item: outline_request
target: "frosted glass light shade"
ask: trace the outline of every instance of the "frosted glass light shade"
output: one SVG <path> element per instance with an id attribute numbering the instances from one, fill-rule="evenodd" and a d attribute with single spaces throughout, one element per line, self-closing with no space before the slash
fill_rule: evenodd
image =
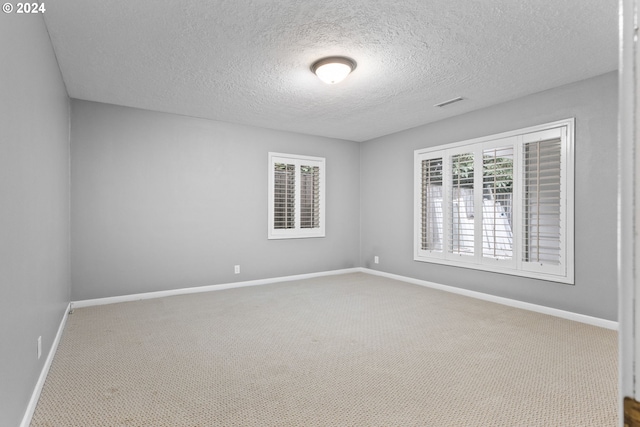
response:
<path id="1" fill-rule="evenodd" d="M 314 73 L 325 83 L 330 84 L 335 84 L 340 82 L 346 78 L 356 67 L 356 63 L 352 59 L 341 57 L 331 57 L 322 59 L 313 64 L 311 68 Z"/>

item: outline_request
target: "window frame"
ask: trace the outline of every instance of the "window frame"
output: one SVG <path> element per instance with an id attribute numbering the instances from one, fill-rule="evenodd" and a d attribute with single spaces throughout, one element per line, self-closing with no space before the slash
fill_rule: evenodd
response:
<path id="1" fill-rule="evenodd" d="M 325 218 L 326 214 L 325 203 L 325 185 L 326 159 L 322 157 L 280 153 L 274 152 L 268 152 L 268 239 L 282 239 L 315 238 L 325 237 Z M 295 164 L 295 186 L 294 197 L 295 203 L 294 224 L 294 228 L 288 228 L 282 229 L 274 227 L 275 217 L 275 167 L 276 163 Z M 318 167 L 318 184 L 319 200 L 318 204 L 319 214 L 319 226 L 312 228 L 301 228 L 301 222 L 300 218 L 301 210 L 301 189 L 300 166 L 307 166 Z"/>
<path id="2" fill-rule="evenodd" d="M 574 285 L 574 200 L 575 196 L 574 169 L 574 140 L 575 118 L 567 119 L 511 131 L 463 141 L 414 150 L 414 261 L 433 263 L 546 280 Z M 472 152 L 479 155 L 474 155 L 474 171 L 483 171 L 484 150 L 494 148 L 513 147 L 513 157 L 512 220 L 511 224 L 512 240 L 512 259 L 499 259 L 485 256 L 483 252 L 483 209 L 474 209 L 474 224 L 474 255 L 453 253 L 449 251 L 449 219 L 451 199 L 449 184 L 453 173 L 449 164 L 452 155 Z M 559 265 L 547 264 L 523 260 L 524 243 L 524 174 L 524 145 L 543 135 L 557 134 L 559 132 L 561 139 L 560 163 L 561 167 L 560 182 L 559 236 L 560 248 Z M 442 158 L 442 183 L 442 251 L 422 249 L 422 161 Z M 483 173 L 474 173 L 474 206 L 483 206 Z"/>

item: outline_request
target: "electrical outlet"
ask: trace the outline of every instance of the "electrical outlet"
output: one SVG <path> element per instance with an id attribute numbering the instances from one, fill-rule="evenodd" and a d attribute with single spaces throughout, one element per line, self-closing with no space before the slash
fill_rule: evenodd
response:
<path id="1" fill-rule="evenodd" d="M 41 357 L 42 351 L 42 343 L 41 336 L 39 336 L 37 340 L 37 355 L 38 361 Z"/>
<path id="2" fill-rule="evenodd" d="M 234 268 L 234 274 L 239 274 L 240 272 L 240 265 L 235 265 Z"/>
<path id="3" fill-rule="evenodd" d="M 374 262 L 375 264 L 379 264 L 379 258 L 378 256 L 374 256 Z"/>

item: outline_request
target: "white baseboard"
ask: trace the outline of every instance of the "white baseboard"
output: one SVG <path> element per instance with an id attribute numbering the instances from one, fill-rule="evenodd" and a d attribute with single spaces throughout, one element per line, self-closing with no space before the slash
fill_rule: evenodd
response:
<path id="1" fill-rule="evenodd" d="M 618 330 L 618 322 L 566 311 L 506 298 L 469 290 L 408 277 L 360 267 L 359 271 L 369 274 L 381 276 L 405 282 L 427 287 L 487 301 L 509 306 L 558 317 L 608 329 L 614 330 Z"/>
<path id="2" fill-rule="evenodd" d="M 280 277 L 206 286 L 136 294 L 71 302 L 66 309 L 54 340 L 25 413 L 20 427 L 29 427 L 44 384 L 62 335 L 69 313 L 76 308 L 172 296 L 260 285 L 358 272 L 385 277 L 392 279 L 461 295 L 487 301 L 571 320 L 612 330 L 618 330 L 618 322 L 566 311 L 483 293 L 385 272 L 360 267 Z"/>
<path id="3" fill-rule="evenodd" d="M 29 427 L 47 376 L 55 355 L 71 309 L 71 304 L 70 302 L 65 311 L 57 332 L 35 387 L 21 423 L 19 427 Z"/>
<path id="4" fill-rule="evenodd" d="M 71 302 L 71 309 L 85 307 L 149 299 L 188 294 L 269 284 L 274 283 L 358 272 L 375 275 L 457 294 L 500 304 L 558 317 L 612 330 L 618 330 L 618 322 L 534 304 L 464 289 L 400 275 L 360 267 L 337 270 L 254 280 L 224 284 L 195 287 L 135 294 L 77 301 Z"/>
<path id="5" fill-rule="evenodd" d="M 213 291 L 268 284 L 289 281 L 306 279 L 327 276 L 345 274 L 349 273 L 360 272 L 361 268 L 350 268 L 346 269 L 279 277 L 215 285 L 177 289 L 164 291 L 159 291 L 103 298 L 75 301 L 71 303 L 71 309 L 93 306 L 111 304 L 115 303 L 126 302 L 180 295 Z"/>

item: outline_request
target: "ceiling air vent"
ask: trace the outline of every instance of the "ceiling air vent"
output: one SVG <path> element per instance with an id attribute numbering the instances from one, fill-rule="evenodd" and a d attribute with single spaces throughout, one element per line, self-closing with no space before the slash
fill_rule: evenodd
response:
<path id="1" fill-rule="evenodd" d="M 458 97 L 451 99 L 434 105 L 434 107 L 443 107 L 454 103 L 460 101 L 464 100 L 463 99 L 462 97 Z"/>

